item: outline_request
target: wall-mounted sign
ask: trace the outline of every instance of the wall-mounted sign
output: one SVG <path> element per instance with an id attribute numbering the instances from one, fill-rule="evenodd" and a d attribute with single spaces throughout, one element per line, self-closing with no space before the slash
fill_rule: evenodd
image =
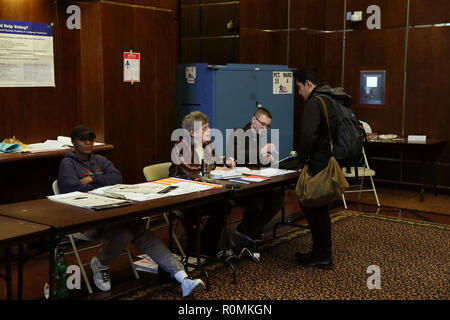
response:
<path id="1" fill-rule="evenodd" d="M 5 20 L 0 20 L 0 87 L 55 87 L 54 68 L 53 41 L 52 26 L 49 24 L 24 22 Z"/>
<path id="2" fill-rule="evenodd" d="M 194 82 L 195 84 L 196 72 L 196 66 L 187 66 L 186 69 L 186 77 L 187 83 L 193 84 Z"/>
<path id="3" fill-rule="evenodd" d="M 292 90 L 293 84 L 292 85 L 293 74 L 292 72 L 280 71 L 278 72 L 273 72 L 273 94 L 292 94 Z"/>
<path id="4" fill-rule="evenodd" d="M 129 52 L 124 52 L 123 57 L 123 81 L 125 82 L 129 82 L 133 83 L 136 82 L 140 82 L 140 53 L 136 53 L 131 51 Z"/>

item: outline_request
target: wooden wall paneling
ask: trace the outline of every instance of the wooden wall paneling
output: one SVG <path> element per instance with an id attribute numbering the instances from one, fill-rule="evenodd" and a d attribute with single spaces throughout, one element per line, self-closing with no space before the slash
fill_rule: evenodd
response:
<path id="1" fill-rule="evenodd" d="M 317 33 L 313 32 L 308 34 L 307 45 L 307 63 L 318 67 L 321 71 L 323 80 L 328 83 L 333 87 L 341 86 L 342 52 L 342 32 L 322 33 Z"/>
<path id="2" fill-rule="evenodd" d="M 68 16 L 66 12 L 68 6 L 77 2 L 72 1 L 60 1 L 55 3 L 57 12 L 57 38 L 56 42 L 57 48 L 57 62 L 58 66 L 57 71 L 57 86 L 59 114 L 59 134 L 65 136 L 70 136 L 71 129 L 82 122 L 81 101 L 82 82 L 81 79 L 81 56 L 80 58 L 81 46 L 80 36 L 81 30 L 76 29 L 70 30 L 66 27 L 66 23 Z"/>
<path id="3" fill-rule="evenodd" d="M 81 106 L 81 122 L 89 126 L 96 134 L 98 141 L 104 142 L 104 116 L 103 93 L 103 68 L 102 33 L 101 6 L 98 1 L 93 3 L 80 3 L 81 10 L 83 19 L 81 29 L 80 39 L 82 44 L 80 48 L 81 70 L 81 94 L 80 98 Z"/>
<path id="4" fill-rule="evenodd" d="M 22 21 L 38 23 L 51 23 L 53 20 L 53 0 L 36 0 L 32 1 L 26 0 L 10 0 L 8 1 L 1 1 L 0 4 L 1 19 L 6 20 Z"/>
<path id="5" fill-rule="evenodd" d="M 422 134 L 434 138 L 442 138 L 450 140 L 450 131 L 448 125 L 450 122 L 450 100 L 448 96 L 448 84 L 450 81 L 450 65 L 447 60 L 450 54 L 450 43 L 448 40 L 450 36 L 450 29 L 446 27 L 439 28 L 434 27 L 430 28 L 410 29 L 409 34 L 408 59 L 407 70 L 407 85 L 405 131 L 406 134 Z M 450 162 L 450 146 L 448 144 L 442 154 L 441 161 L 448 163 Z"/>
<path id="6" fill-rule="evenodd" d="M 323 16 L 325 2 L 323 0 L 319 1 L 315 0 L 306 0 L 304 1 L 291 1 L 290 8 L 290 28 L 307 28 L 320 30 L 324 29 L 323 20 L 324 22 L 324 14 Z"/>
<path id="7" fill-rule="evenodd" d="M 287 0 L 267 0 L 265 1 L 259 1 L 259 7 L 260 9 L 258 13 L 258 27 L 261 29 L 267 29 L 271 30 L 286 29 L 288 26 L 288 5 Z"/>
<path id="8" fill-rule="evenodd" d="M 449 14 L 450 10 L 450 1 L 446 0 L 411 0 L 410 5 L 410 25 L 438 24 L 443 23 L 450 23 L 450 18 Z"/>
<path id="9" fill-rule="evenodd" d="M 225 36 L 234 35 L 238 32 L 239 20 L 239 7 L 235 4 L 231 3 L 229 4 L 225 4 L 209 6 L 201 6 L 201 20 L 200 24 L 201 28 L 201 36 Z M 236 26 L 234 29 L 230 30 L 227 29 L 227 24 L 230 20 L 234 22 Z"/>
<path id="10" fill-rule="evenodd" d="M 353 98 L 353 108 L 360 120 L 364 121 L 370 124 L 374 132 L 381 133 L 394 133 L 400 135 L 402 123 L 403 74 L 403 60 L 405 44 L 405 29 L 387 29 L 385 30 L 356 31 L 347 33 L 345 65 L 345 89 Z M 363 67 L 385 67 L 387 71 L 386 76 L 386 97 L 384 106 L 359 105 L 359 85 L 360 69 Z"/>
<path id="11" fill-rule="evenodd" d="M 249 30 L 241 29 L 240 36 L 240 63 L 257 64 L 278 64 L 285 65 L 287 62 L 287 56 L 286 52 L 287 48 L 287 31 L 281 32 L 277 31 L 273 32 L 267 32 L 255 30 Z"/>
<path id="12" fill-rule="evenodd" d="M 116 3 L 128 5 L 144 6 L 148 6 L 158 8 L 165 9 L 176 10 L 178 5 L 178 0 L 103 0 L 103 2 L 108 3 Z"/>
<path id="13" fill-rule="evenodd" d="M 260 0 L 240 0 L 240 29 L 258 29 L 259 27 L 258 21 L 259 7 Z"/>
<path id="14" fill-rule="evenodd" d="M 155 147 L 151 149 L 149 155 L 153 154 L 153 163 L 165 162 L 170 161 L 170 156 L 172 147 L 171 136 L 172 132 L 175 128 L 175 67 L 178 57 L 174 54 L 177 50 L 177 46 L 178 30 L 174 24 L 175 16 L 169 13 L 159 13 L 155 15 L 156 31 L 154 42 L 159 44 L 155 48 L 156 60 L 151 72 L 155 80 L 155 109 L 153 117 L 156 130 L 155 135 Z M 149 164 L 147 159 L 143 157 L 142 168 Z"/>
<path id="15" fill-rule="evenodd" d="M 151 57 L 134 43 L 135 31 L 133 20 L 136 10 L 144 10 L 110 4 L 102 4 L 102 19 L 104 98 L 105 142 L 113 144 L 115 148 L 112 159 L 115 165 L 122 173 L 125 183 L 129 183 L 135 169 L 133 164 L 136 162 L 140 140 L 151 136 L 149 131 L 142 132 L 140 137 L 135 130 L 137 126 L 135 117 L 137 108 L 136 95 L 137 88 L 143 83 L 132 84 L 123 82 L 123 52 L 133 51 L 141 53 L 141 82 L 144 77 L 144 60 L 148 61 Z M 146 26 L 141 26 L 142 34 L 148 30 Z M 150 89 L 148 95 L 152 95 Z"/>
<path id="16" fill-rule="evenodd" d="M 181 52 L 180 63 L 184 63 L 205 62 L 207 61 L 202 61 L 201 57 L 201 53 L 200 46 L 201 40 L 198 38 L 184 38 L 186 39 L 181 39 Z"/>
<path id="17" fill-rule="evenodd" d="M 323 79 L 333 87 L 339 86 L 341 78 L 342 44 L 342 32 L 326 33 L 320 33 L 312 31 L 293 31 L 290 36 L 290 61 L 289 66 L 293 68 L 300 68 L 308 65 L 318 67 L 322 73 Z M 298 87 L 295 85 L 294 106 L 294 145 L 298 148 L 301 126 L 301 121 L 304 105 L 304 101 L 298 94 Z"/>
<path id="18" fill-rule="evenodd" d="M 342 30 L 344 21 L 344 0 L 335 0 L 331 1 L 327 0 L 322 0 L 324 4 L 324 12 L 317 12 L 318 15 L 323 16 L 323 29 L 328 30 Z M 347 0 L 347 5 L 349 1 Z"/>
<path id="19" fill-rule="evenodd" d="M 367 9 L 370 5 L 376 5 L 380 7 L 381 24 L 381 28 L 405 26 L 406 25 L 407 9 L 407 1 L 403 0 L 347 0 L 346 10 L 347 12 L 362 11 L 362 21 L 356 24 L 355 24 L 347 20 L 347 28 L 363 30 L 367 30 L 366 21 L 367 23 L 367 18 L 371 16 L 371 14 L 366 13 Z"/>
<path id="20" fill-rule="evenodd" d="M 139 182 L 143 180 L 142 170 L 143 166 L 168 158 L 167 146 L 168 136 L 174 125 L 174 68 L 177 52 L 177 28 L 174 14 L 145 8 L 116 6 L 108 4 L 102 4 L 104 68 L 104 96 L 106 141 L 115 145 L 115 151 L 113 157 L 114 162 L 121 171 L 127 183 Z M 131 50 L 141 53 L 141 82 L 133 84 L 122 82 L 122 53 Z M 124 21 L 123 16 L 130 17 Z M 121 20 L 121 24 L 114 23 Z"/>
<path id="21" fill-rule="evenodd" d="M 200 16 L 201 10 L 200 6 L 188 6 L 181 8 L 181 26 L 180 35 L 182 38 L 187 37 L 199 37 L 201 34 L 201 25 Z"/>
<path id="22" fill-rule="evenodd" d="M 344 6 L 344 0 L 336 0 L 332 1 L 320 0 L 305 0 L 299 1 L 291 0 L 290 6 L 291 8 L 291 15 L 290 19 L 291 23 L 291 28 L 306 28 L 318 30 L 340 30 L 343 28 Z"/>
<path id="23" fill-rule="evenodd" d="M 216 64 L 239 63 L 239 38 L 206 38 L 200 40 L 201 52 L 201 61 L 211 64 Z"/>
<path id="24" fill-rule="evenodd" d="M 287 29 L 287 0 L 267 0 L 263 1 L 257 0 L 240 0 L 240 13 L 241 29 L 265 29 L 269 30 L 278 29 Z"/>
<path id="25" fill-rule="evenodd" d="M 308 36 L 308 32 L 296 30 L 290 32 L 290 38 L 289 67 L 296 68 L 300 68 L 307 64 Z M 299 150 L 299 140 L 301 133 L 301 122 L 304 104 L 303 99 L 299 96 L 298 92 L 298 88 L 294 83 L 294 129 L 293 136 L 294 134 L 293 146 L 294 150 Z"/>

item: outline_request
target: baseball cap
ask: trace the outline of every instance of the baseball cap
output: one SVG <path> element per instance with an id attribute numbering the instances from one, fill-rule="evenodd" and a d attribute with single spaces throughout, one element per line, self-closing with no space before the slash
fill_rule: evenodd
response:
<path id="1" fill-rule="evenodd" d="M 88 127 L 84 125 L 78 125 L 72 129 L 71 136 L 71 138 L 72 140 L 77 139 L 81 140 L 91 137 L 95 139 L 96 137 L 95 133 Z"/>

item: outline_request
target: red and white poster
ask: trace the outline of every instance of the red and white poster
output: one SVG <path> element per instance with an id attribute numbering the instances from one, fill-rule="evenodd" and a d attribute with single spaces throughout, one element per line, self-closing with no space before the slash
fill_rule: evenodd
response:
<path id="1" fill-rule="evenodd" d="M 130 52 L 124 52 L 123 59 L 123 64 L 124 62 L 123 69 L 123 81 L 126 82 L 140 82 L 140 53 Z"/>

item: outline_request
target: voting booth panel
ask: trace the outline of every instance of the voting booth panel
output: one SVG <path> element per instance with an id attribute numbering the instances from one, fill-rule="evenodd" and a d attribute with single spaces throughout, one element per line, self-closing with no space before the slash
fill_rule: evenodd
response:
<path id="1" fill-rule="evenodd" d="M 192 64 L 180 64 L 176 66 L 176 127 L 180 127 L 184 116 L 193 111 L 200 111 L 208 116 L 210 128 L 217 128 L 222 132 L 224 146 L 227 140 L 226 129 L 240 128 L 250 121 L 252 116 L 259 106 L 269 110 L 272 115 L 271 129 L 279 129 L 279 159 L 288 157 L 293 147 L 293 97 L 294 91 L 292 71 L 287 66 L 279 65 L 259 65 L 243 64 L 209 65 L 205 63 L 194 63 Z M 270 140 L 270 130 L 268 130 L 268 143 Z"/>

